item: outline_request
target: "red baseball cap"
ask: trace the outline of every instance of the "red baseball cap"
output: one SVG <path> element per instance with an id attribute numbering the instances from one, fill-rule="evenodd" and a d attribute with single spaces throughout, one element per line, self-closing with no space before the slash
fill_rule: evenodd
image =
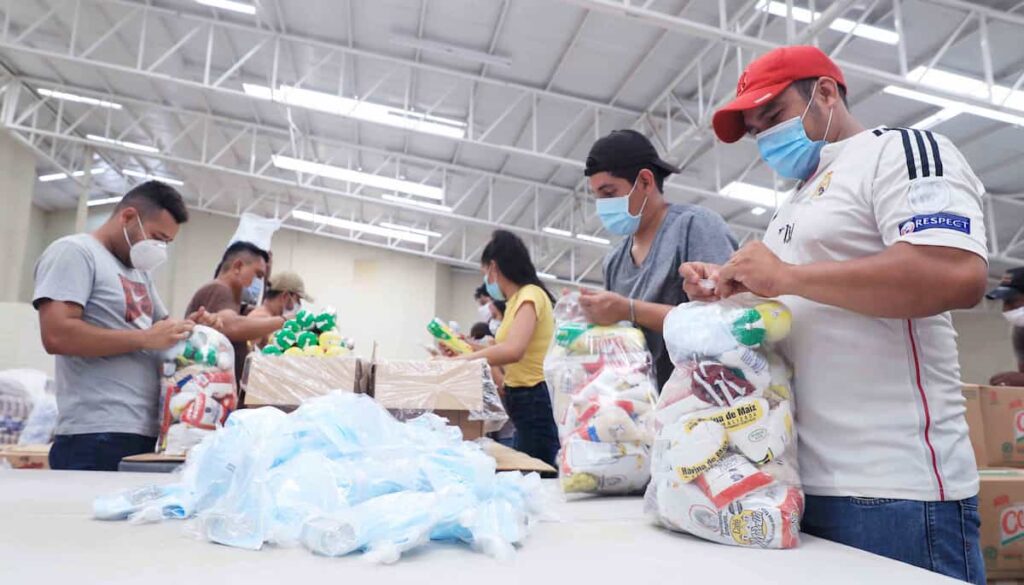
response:
<path id="1" fill-rule="evenodd" d="M 823 52 L 815 46 L 789 46 L 773 49 L 750 63 L 739 79 L 735 99 L 715 112 L 711 123 L 719 139 L 726 143 L 736 142 L 747 132 L 743 119 L 743 112 L 760 106 L 782 93 L 792 82 L 806 78 L 829 77 L 845 88 L 846 84 L 841 69 Z"/>

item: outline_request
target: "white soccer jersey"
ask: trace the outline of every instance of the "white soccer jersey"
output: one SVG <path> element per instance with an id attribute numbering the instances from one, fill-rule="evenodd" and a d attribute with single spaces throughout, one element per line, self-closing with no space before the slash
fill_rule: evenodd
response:
<path id="1" fill-rule="evenodd" d="M 793 330 L 782 349 L 793 363 L 800 438 L 800 470 L 806 492 L 813 495 L 911 499 L 928 501 L 961 499 L 977 495 L 978 476 L 966 425 L 955 332 L 948 313 L 912 320 L 874 318 L 795 297 L 783 297 L 793 312 Z M 988 257 L 981 201 L 984 188 L 959 151 L 944 137 L 922 130 L 877 128 L 823 148 L 818 172 L 781 206 L 768 227 L 764 243 L 785 262 L 796 264 L 850 260 L 880 253 L 897 242 L 958 248 Z"/>

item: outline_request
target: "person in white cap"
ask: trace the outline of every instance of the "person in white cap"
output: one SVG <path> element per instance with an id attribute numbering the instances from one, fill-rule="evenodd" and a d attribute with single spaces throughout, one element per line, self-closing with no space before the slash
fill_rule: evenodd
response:
<path id="1" fill-rule="evenodd" d="M 692 300 L 713 300 L 746 291 L 765 297 L 779 297 L 792 309 L 792 332 L 781 348 L 794 365 L 801 480 L 807 495 L 803 531 L 976 584 L 985 580 L 979 541 L 978 472 L 968 436 L 956 343 L 949 311 L 976 305 L 984 294 L 987 281 L 987 248 L 981 202 L 983 186 L 952 142 L 930 131 L 882 127 L 866 130 L 846 109 L 846 83 L 840 69 L 816 47 L 782 47 L 753 60 L 739 80 L 736 100 L 715 113 L 712 124 L 719 139 L 731 143 L 748 134 L 756 140 L 763 160 L 780 176 L 799 181 L 793 193 L 781 204 L 769 224 L 764 241 L 747 244 L 724 265 L 683 264 L 684 289 Z M 700 285 L 706 278 L 717 284 L 711 291 Z"/>

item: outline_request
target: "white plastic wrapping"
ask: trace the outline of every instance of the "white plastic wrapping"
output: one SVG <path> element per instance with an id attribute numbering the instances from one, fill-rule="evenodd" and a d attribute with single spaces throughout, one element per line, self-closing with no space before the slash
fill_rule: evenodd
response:
<path id="1" fill-rule="evenodd" d="M 234 353 L 232 345 L 224 335 L 209 327 L 197 325 L 188 339 L 164 353 L 160 409 L 161 432 L 157 442 L 156 452 L 182 456 L 216 429 L 222 427 L 237 405 L 237 391 L 234 370 Z"/>
<path id="2" fill-rule="evenodd" d="M 561 484 L 566 493 L 628 494 L 642 492 L 649 480 L 651 434 L 649 424 L 656 396 L 656 383 L 653 374 L 653 360 L 641 331 L 628 325 L 603 327 L 588 324 L 580 309 L 578 293 L 570 293 L 559 300 L 554 309 L 556 324 L 555 337 L 544 362 L 546 379 L 555 397 L 553 404 L 567 403 L 564 412 L 556 412 L 560 432 L 561 446 L 558 462 Z"/>
<path id="3" fill-rule="evenodd" d="M 663 526 L 724 544 L 766 548 L 793 548 L 799 544 L 799 524 L 804 502 L 797 467 L 797 442 L 791 385 L 792 371 L 773 345 L 788 336 L 792 318 L 783 304 L 745 295 L 717 303 L 686 303 L 671 310 L 663 326 L 666 345 L 676 369 L 662 390 L 653 418 L 652 480 L 646 495 L 647 509 Z"/>
<path id="4" fill-rule="evenodd" d="M 12 369 L 0 371 L 0 445 L 9 444 L 44 444 L 50 442 L 56 423 L 56 403 L 51 381 L 45 372 L 32 369 Z"/>

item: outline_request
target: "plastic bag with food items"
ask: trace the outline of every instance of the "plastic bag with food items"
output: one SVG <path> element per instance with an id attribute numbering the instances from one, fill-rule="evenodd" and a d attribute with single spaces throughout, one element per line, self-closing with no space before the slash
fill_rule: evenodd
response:
<path id="1" fill-rule="evenodd" d="M 642 492 L 650 479 L 650 442 L 649 419 L 652 414 L 657 394 L 652 359 L 641 331 L 627 324 L 598 326 L 588 323 L 580 308 L 578 292 L 562 296 L 554 308 L 556 327 L 554 338 L 545 360 L 545 376 L 553 395 L 561 442 L 558 463 L 562 488 L 567 493 L 625 494 Z"/>
<path id="2" fill-rule="evenodd" d="M 687 303 L 674 308 L 665 319 L 663 335 L 676 370 L 663 388 L 653 415 L 652 479 L 645 498 L 647 511 L 666 527 L 724 544 L 766 548 L 792 548 L 798 545 L 800 520 L 804 506 L 804 497 L 798 476 L 791 368 L 777 351 L 777 344 L 789 334 L 792 316 L 785 304 L 744 295 L 715 303 Z"/>

